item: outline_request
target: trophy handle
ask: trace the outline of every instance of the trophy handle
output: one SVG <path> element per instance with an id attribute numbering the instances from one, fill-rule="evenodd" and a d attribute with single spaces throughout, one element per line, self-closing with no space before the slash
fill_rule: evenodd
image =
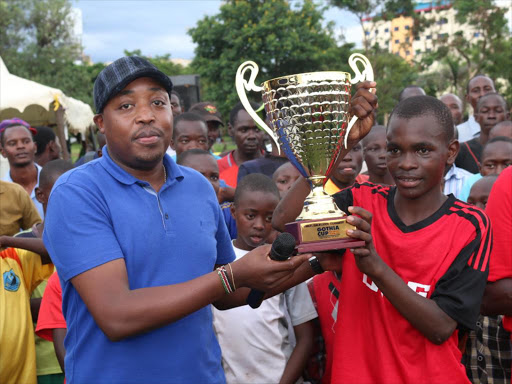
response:
<path id="1" fill-rule="evenodd" d="M 242 104 L 247 112 L 259 127 L 261 129 L 267 133 L 273 140 L 276 144 L 279 154 L 280 152 L 280 147 L 277 136 L 272 130 L 259 116 L 252 107 L 247 97 L 246 91 L 262 92 L 263 88 L 255 84 L 256 77 L 259 71 L 258 65 L 252 61 L 246 61 L 239 66 L 237 70 L 235 84 L 237 93 Z M 248 82 L 244 77 L 247 70 L 250 74 Z"/>
<path id="2" fill-rule="evenodd" d="M 359 82 L 366 81 L 374 81 L 374 76 L 373 69 L 367 57 L 359 53 L 353 53 L 349 58 L 348 63 L 355 75 L 351 80 L 351 84 L 355 84 Z M 347 149 L 347 142 L 350 131 L 358 118 L 354 115 L 351 119 L 347 127 L 347 131 L 345 135 L 344 145 Z M 360 73 L 358 65 L 359 62 L 363 64 L 363 71 Z"/>

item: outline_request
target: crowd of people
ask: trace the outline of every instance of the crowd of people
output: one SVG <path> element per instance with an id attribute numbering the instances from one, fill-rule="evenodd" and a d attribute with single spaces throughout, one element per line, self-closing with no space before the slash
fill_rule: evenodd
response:
<path id="1" fill-rule="evenodd" d="M 100 150 L 88 152 L 73 165 L 60 158 L 60 145 L 51 127 L 34 127 L 17 117 L 0 122 L 1 153 L 9 161 L 9 171 L 0 183 L 0 260 L 3 288 L 0 295 L 0 383 L 290 383 L 511 383 L 512 375 L 512 126 L 509 108 L 489 77 L 479 73 L 467 83 L 466 98 L 474 113 L 463 123 L 463 102 L 453 93 L 435 99 L 413 84 L 403 89 L 386 126 L 376 124 L 378 82 L 359 83 L 351 100 L 351 113 L 359 117 L 323 186 L 354 227 L 346 235 L 365 242 L 363 247 L 312 254 L 299 254 L 281 262 L 270 259 L 271 245 L 300 213 L 312 186 L 258 126 L 239 102 L 225 121 L 213 102 L 201 102 L 186 110 L 169 77 L 140 57 L 123 57 L 105 68 L 96 79 L 93 92 Z M 225 128 L 237 147 L 222 154 L 212 150 Z M 261 291 L 258 309 L 246 305 L 248 296 Z"/>

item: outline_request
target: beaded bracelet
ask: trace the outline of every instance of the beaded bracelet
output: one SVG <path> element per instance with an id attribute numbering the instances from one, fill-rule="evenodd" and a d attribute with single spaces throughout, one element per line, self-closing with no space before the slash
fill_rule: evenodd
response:
<path id="1" fill-rule="evenodd" d="M 221 280 L 221 282 L 227 294 L 231 294 L 234 290 L 228 278 L 226 267 L 222 266 L 216 269 L 219 276 Z"/>

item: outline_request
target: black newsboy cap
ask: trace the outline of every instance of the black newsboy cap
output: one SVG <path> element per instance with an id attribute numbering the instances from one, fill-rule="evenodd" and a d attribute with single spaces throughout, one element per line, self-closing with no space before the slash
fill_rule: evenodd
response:
<path id="1" fill-rule="evenodd" d="M 166 90 L 170 94 L 172 90 L 173 86 L 169 77 L 159 70 L 155 66 L 145 59 L 135 56 L 131 56 L 118 59 L 103 69 L 98 76 L 94 84 L 93 94 L 95 107 L 97 113 L 101 113 L 109 100 L 115 96 L 131 82 L 142 77 L 148 77 L 153 79 L 160 83 Z"/>

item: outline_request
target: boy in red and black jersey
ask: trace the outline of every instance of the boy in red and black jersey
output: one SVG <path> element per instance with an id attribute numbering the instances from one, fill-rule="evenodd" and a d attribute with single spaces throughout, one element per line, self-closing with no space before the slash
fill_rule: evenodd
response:
<path id="1" fill-rule="evenodd" d="M 458 150 L 458 143 L 454 138 L 453 124 L 450 112 L 441 102 L 427 95 L 405 99 L 393 111 L 387 130 L 387 165 L 397 187 L 375 185 L 370 183 L 357 184 L 334 195 L 335 202 L 343 210 L 352 214 L 347 220 L 357 228 L 346 232 L 351 237 L 364 240 L 367 245 L 346 252 L 342 260 L 342 277 L 333 356 L 332 383 L 457 383 L 468 382 L 458 346 L 458 331 L 475 327 L 486 282 L 492 241 L 491 223 L 483 211 L 442 193 L 441 187 L 445 166 L 453 164 Z M 276 209 L 274 225 L 281 229 L 283 224 L 294 220 L 309 189 L 305 180 L 299 180 Z M 325 256 L 319 258 L 324 269 L 332 269 L 332 260 Z"/>

